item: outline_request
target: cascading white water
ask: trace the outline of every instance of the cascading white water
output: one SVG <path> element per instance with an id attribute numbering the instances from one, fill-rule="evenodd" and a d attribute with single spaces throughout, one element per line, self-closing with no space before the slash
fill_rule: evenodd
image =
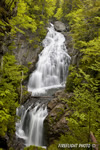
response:
<path id="1" fill-rule="evenodd" d="M 20 121 L 16 123 L 16 134 L 18 137 L 26 140 L 27 138 L 27 136 L 26 136 L 23 128 L 25 121 L 27 113 L 31 108 L 31 106 L 27 107 L 29 108 L 25 110 L 24 106 L 22 105 L 21 107 L 17 108 L 16 113 L 17 117 L 18 116 L 22 118 L 19 120 Z"/>
<path id="2" fill-rule="evenodd" d="M 66 80 L 66 78 L 68 71 L 68 66 L 70 62 L 70 57 L 67 53 L 67 51 L 64 41 L 65 43 L 65 37 L 60 33 L 56 31 L 55 30 L 53 25 L 51 23 L 51 27 L 47 29 L 49 30 L 46 37 L 43 41 L 44 50 L 40 53 L 38 62 L 36 66 L 36 70 L 31 74 L 28 85 L 28 91 L 31 91 L 33 96 L 34 95 L 41 93 L 44 93 L 47 89 L 61 87 L 63 86 Z"/>
<path id="3" fill-rule="evenodd" d="M 36 66 L 36 70 L 31 74 L 28 85 L 28 91 L 32 91 L 32 95 L 36 95 L 42 93 L 43 93 L 47 90 L 52 88 L 63 87 L 65 83 L 67 74 L 68 72 L 68 66 L 70 62 L 70 57 L 67 53 L 67 50 L 64 43 L 65 41 L 65 39 L 63 35 L 55 30 L 53 25 L 51 23 L 51 27 L 47 29 L 49 30 L 45 39 L 43 41 L 44 50 L 40 53 L 38 62 Z M 17 109 L 17 115 L 21 117 L 21 119 L 20 121 L 16 123 L 16 133 L 17 137 L 24 139 L 26 141 L 26 145 L 28 146 L 30 145 L 43 146 L 43 140 L 42 142 L 43 136 L 43 124 L 44 120 L 48 113 L 47 112 L 47 107 L 42 104 L 36 104 L 34 108 L 31 107 L 33 107 L 32 105 L 27 108 L 26 111 L 23 105 L 22 107 Z"/>
<path id="4" fill-rule="evenodd" d="M 38 103 L 33 109 L 31 108 L 32 106 L 33 105 L 29 106 L 29 108 L 25 110 L 25 109 L 22 105 L 22 107 L 17 109 L 17 115 L 21 117 L 21 120 L 20 121 L 16 123 L 16 133 L 17 137 L 24 139 L 26 142 L 26 146 L 34 145 L 39 146 L 43 146 L 43 122 L 48 113 L 47 112 L 47 107 Z"/>

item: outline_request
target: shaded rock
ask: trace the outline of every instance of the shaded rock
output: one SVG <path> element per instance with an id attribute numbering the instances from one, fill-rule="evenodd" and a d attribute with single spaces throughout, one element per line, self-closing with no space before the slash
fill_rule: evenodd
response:
<path id="1" fill-rule="evenodd" d="M 55 93 L 55 97 L 57 97 L 57 101 L 59 101 L 59 98 L 61 103 L 64 103 L 62 102 L 67 103 L 63 101 L 60 100 L 66 98 L 65 99 L 69 98 L 68 99 L 73 96 L 73 93 L 67 93 L 63 90 L 59 90 Z M 51 101 L 50 103 L 52 103 Z"/>
<path id="2" fill-rule="evenodd" d="M 76 54 L 76 51 L 73 46 L 73 40 L 70 32 L 62 32 L 62 33 L 64 36 L 66 40 L 65 39 L 65 44 L 69 55 L 71 56 Z"/>
<path id="3" fill-rule="evenodd" d="M 67 123 L 66 117 L 69 117 L 70 115 L 70 111 L 68 107 L 67 100 L 68 99 L 72 96 L 73 96 L 73 93 L 65 93 L 64 90 L 60 90 L 55 93 L 56 98 L 55 98 L 51 101 L 48 103 L 48 111 L 49 111 L 48 115 L 45 120 L 44 123 L 45 128 L 47 131 L 47 135 L 48 133 L 47 137 L 48 137 L 47 139 L 49 142 L 50 145 L 53 141 L 54 140 L 59 138 L 61 134 L 65 134 L 69 129 Z"/>
<path id="4" fill-rule="evenodd" d="M 62 32 L 62 33 L 65 37 L 66 41 L 65 39 L 65 44 L 69 55 L 71 56 L 71 60 L 70 64 L 75 65 L 78 67 L 79 66 L 79 62 L 81 58 L 82 54 L 83 53 L 81 53 L 77 50 L 74 48 L 74 43 L 73 39 L 71 35 L 71 32 L 67 31 L 69 32 Z"/>
<path id="5" fill-rule="evenodd" d="M 66 30 L 66 28 L 65 24 L 59 21 L 56 21 L 54 24 L 55 31 L 56 30 L 60 32 L 62 32 Z"/>
<path id="6" fill-rule="evenodd" d="M 59 104 L 56 105 L 51 111 L 49 115 L 49 117 L 53 117 L 51 118 L 56 119 L 57 115 L 59 115 L 59 118 L 62 114 L 64 109 L 64 104 L 59 103 Z"/>
<path id="7" fill-rule="evenodd" d="M 64 104 L 60 104 L 60 103 L 54 107 L 48 115 L 45 121 L 45 126 L 48 133 L 49 140 L 48 138 L 49 144 L 53 142 L 52 141 L 59 138 L 61 134 L 65 134 L 68 130 L 68 128 L 66 118 L 67 115 L 66 115 L 65 114 L 65 106 Z M 67 114 L 67 111 L 66 113 Z"/>
<path id="8" fill-rule="evenodd" d="M 2 149 L 7 150 L 8 148 L 7 143 L 7 139 L 3 137 L 0 137 L 0 148 L 4 148 Z"/>
<path id="9" fill-rule="evenodd" d="M 25 91 L 22 97 L 21 104 L 24 104 L 29 98 L 30 100 L 31 94 L 31 92 Z"/>
<path id="10" fill-rule="evenodd" d="M 66 117 L 64 115 L 57 123 L 55 127 L 56 132 L 59 132 L 61 134 L 65 134 L 68 130 L 69 129 L 67 124 Z"/>
<path id="11" fill-rule="evenodd" d="M 9 147 L 11 147 L 16 150 L 24 150 L 25 145 L 25 141 L 22 139 L 16 138 L 16 137 L 15 135 L 11 141 L 10 139 L 10 142 L 8 144 Z"/>
<path id="12" fill-rule="evenodd" d="M 48 109 L 49 111 L 55 107 L 57 103 L 58 99 L 56 99 L 56 98 L 52 100 L 48 105 Z"/>
<path id="13" fill-rule="evenodd" d="M 15 48 L 13 49 L 13 53 L 15 56 L 17 60 L 18 64 L 23 65 L 29 67 L 29 69 L 33 68 L 36 63 L 36 62 L 38 58 L 38 54 L 40 53 L 41 49 L 39 43 L 30 43 L 30 42 L 34 37 L 35 35 L 28 30 L 29 31 L 24 31 L 27 33 L 24 35 L 20 33 L 17 33 L 16 38 L 12 41 L 14 42 L 14 46 Z M 35 46 L 36 44 L 36 48 Z"/>

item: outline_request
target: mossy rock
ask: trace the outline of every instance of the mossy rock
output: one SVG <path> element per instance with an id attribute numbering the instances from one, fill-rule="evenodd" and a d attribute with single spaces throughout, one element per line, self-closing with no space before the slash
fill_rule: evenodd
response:
<path id="1" fill-rule="evenodd" d="M 24 150 L 45 150 L 45 148 L 34 146 L 30 145 L 32 146 L 26 147 L 25 146 Z"/>

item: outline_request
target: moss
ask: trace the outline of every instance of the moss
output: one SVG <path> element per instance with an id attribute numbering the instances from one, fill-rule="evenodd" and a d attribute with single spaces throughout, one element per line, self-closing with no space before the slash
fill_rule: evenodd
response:
<path id="1" fill-rule="evenodd" d="M 36 43 L 33 47 L 34 49 L 38 48 L 38 45 Z"/>
<path id="2" fill-rule="evenodd" d="M 26 90 L 24 90 L 23 93 L 24 96 L 28 94 L 29 92 Z"/>
<path id="3" fill-rule="evenodd" d="M 52 125 L 54 122 L 54 120 L 50 115 L 49 120 Z"/>
<path id="4" fill-rule="evenodd" d="M 28 62 L 28 66 L 29 68 L 32 64 L 32 62 Z"/>
<path id="5" fill-rule="evenodd" d="M 48 147 L 48 150 L 58 150 L 58 144 L 55 143 L 51 145 Z"/>
<path id="6" fill-rule="evenodd" d="M 62 109 L 63 108 L 58 109 L 61 110 L 57 113 L 56 120 L 57 121 L 58 121 L 64 113 L 64 108 Z"/>
<path id="7" fill-rule="evenodd" d="M 14 150 L 14 148 L 10 147 L 9 150 Z"/>
<path id="8" fill-rule="evenodd" d="M 18 51 L 21 47 L 21 44 L 18 44 Z"/>
<path id="9" fill-rule="evenodd" d="M 23 148 L 25 149 L 23 150 L 46 150 L 44 148 L 40 147 L 32 146 L 32 145 L 28 147 Z"/>
<path id="10" fill-rule="evenodd" d="M 12 42 L 8 47 L 8 49 L 12 51 L 12 50 L 16 49 L 15 42 Z"/>

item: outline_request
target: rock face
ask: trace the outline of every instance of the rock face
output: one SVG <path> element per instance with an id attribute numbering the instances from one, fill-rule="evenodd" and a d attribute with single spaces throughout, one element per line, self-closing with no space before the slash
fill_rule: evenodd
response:
<path id="1" fill-rule="evenodd" d="M 65 24 L 59 21 L 57 21 L 54 23 L 54 27 L 56 31 L 61 32 L 65 31 L 66 29 L 66 28 Z"/>
<path id="2" fill-rule="evenodd" d="M 11 138 L 8 142 L 8 147 L 10 147 L 14 149 L 15 150 L 24 150 L 25 145 L 25 141 L 22 139 L 16 138 L 16 135 L 13 135 L 13 139 L 11 141 Z"/>
<path id="3" fill-rule="evenodd" d="M 66 116 L 67 118 L 70 114 L 70 110 L 68 108 L 67 101 L 62 100 L 60 99 L 65 99 L 63 98 L 67 99 L 71 97 L 73 95 L 71 94 L 66 93 L 63 91 L 59 91 L 55 93 L 55 98 L 48 103 L 48 111 L 49 111 L 48 115 L 45 120 L 44 123 L 44 125 L 47 131 L 47 138 L 48 136 L 47 140 L 50 142 L 47 144 L 51 144 L 53 141 L 54 140 L 59 138 L 61 134 L 64 134 L 69 130 L 67 125 Z"/>
<path id="4" fill-rule="evenodd" d="M 29 30 L 25 30 L 25 34 L 23 34 L 18 32 L 15 37 L 4 35 L 6 36 L 2 39 L 0 39 L 0 58 L 7 52 L 14 54 L 17 61 L 17 64 L 22 65 L 23 65 L 29 68 L 30 72 L 31 70 L 33 71 L 38 58 L 38 54 L 39 54 L 42 48 L 42 46 L 40 42 L 39 41 L 40 40 L 38 36 L 38 41 L 36 36 L 36 35 Z"/>
<path id="5" fill-rule="evenodd" d="M 73 65 L 77 65 L 78 66 L 79 65 L 79 61 L 81 57 L 82 54 L 74 48 L 74 44 L 73 39 L 70 32 L 63 32 L 61 33 L 65 36 L 66 42 L 65 42 L 67 50 L 68 50 L 68 53 L 71 57 L 71 64 Z"/>
<path id="6" fill-rule="evenodd" d="M 16 61 L 17 59 L 17 64 L 19 65 L 23 65 L 27 67 L 28 67 L 29 71 L 27 74 L 27 78 L 24 80 L 23 84 L 26 85 L 27 85 L 27 83 L 30 73 L 32 73 L 35 68 L 37 60 L 38 60 L 38 55 L 41 51 L 43 47 L 42 48 L 42 44 L 38 41 L 39 39 L 39 36 L 38 39 L 37 41 L 37 36 L 36 38 L 35 35 L 36 33 L 33 34 L 30 30 L 26 30 L 25 33 L 25 35 L 21 33 L 18 32 L 15 37 L 4 35 L 6 36 L 1 39 L 0 40 L 0 60 L 1 62 L 3 57 L 7 52 L 14 55 L 15 55 Z"/>
<path id="7" fill-rule="evenodd" d="M 77 65 L 78 66 L 79 65 L 79 61 L 81 57 L 81 53 L 80 55 L 79 51 L 78 51 L 72 46 L 74 45 L 73 41 L 70 31 L 68 24 L 67 26 L 63 23 L 59 21 L 57 21 L 54 23 L 54 27 L 56 31 L 60 32 L 64 35 L 66 40 L 65 43 L 66 47 L 68 51 L 68 53 L 71 57 L 71 64 L 73 65 Z"/>
<path id="8" fill-rule="evenodd" d="M 18 64 L 26 66 L 31 66 L 32 63 L 32 67 L 34 63 L 36 63 L 39 52 L 40 54 L 41 47 L 40 49 L 40 44 L 38 43 L 34 43 L 30 41 L 33 39 L 34 39 L 34 34 L 29 31 L 26 31 L 26 34 L 24 35 L 20 33 L 19 32 L 14 40 L 15 48 L 14 50 L 13 48 L 13 52 L 18 62 Z"/>

